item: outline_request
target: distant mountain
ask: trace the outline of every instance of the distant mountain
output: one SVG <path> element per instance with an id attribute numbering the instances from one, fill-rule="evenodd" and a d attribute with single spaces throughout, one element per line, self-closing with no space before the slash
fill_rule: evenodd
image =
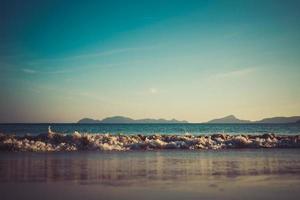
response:
<path id="1" fill-rule="evenodd" d="M 112 117 L 108 117 L 101 120 L 97 120 L 89 118 L 84 118 L 78 121 L 77 123 L 85 124 L 92 123 L 111 123 L 109 124 L 117 123 L 121 123 L 119 124 L 126 123 L 156 123 L 160 124 L 165 123 L 189 123 L 186 121 L 181 121 L 174 119 L 170 120 L 162 119 L 139 119 L 135 120 L 131 118 L 120 116 L 116 116 Z M 228 123 L 300 123 L 300 116 L 284 117 L 280 117 L 266 118 L 257 121 L 243 120 L 237 118 L 233 115 L 230 115 L 225 117 L 208 121 L 207 123 L 215 124 Z"/>
<path id="2" fill-rule="evenodd" d="M 105 118 L 102 120 L 96 120 L 88 118 L 84 118 L 78 121 L 77 123 L 108 123 L 113 124 L 118 123 L 122 124 L 123 123 L 189 123 L 186 121 L 181 121 L 174 119 L 170 120 L 162 119 L 141 119 L 135 120 L 127 117 L 119 116 L 116 116 L 112 117 Z"/>
<path id="3" fill-rule="evenodd" d="M 300 120 L 299 120 L 295 122 L 298 124 L 300 124 Z"/>
<path id="4" fill-rule="evenodd" d="M 214 119 L 207 122 L 208 123 L 216 123 L 214 124 L 221 123 L 275 123 L 273 124 L 278 123 L 300 123 L 300 116 L 285 117 L 281 117 L 265 118 L 261 120 L 255 121 L 245 120 L 241 120 L 237 118 L 233 115 L 230 115 L 223 118 L 218 119 Z"/>
<path id="5" fill-rule="evenodd" d="M 80 120 L 76 123 L 100 123 L 101 121 L 100 120 L 96 120 L 89 118 L 84 118 Z"/>
<path id="6" fill-rule="evenodd" d="M 132 119 L 127 117 L 119 116 L 115 116 L 113 117 L 109 117 L 102 119 L 104 120 L 99 120 L 99 123 L 134 123 L 135 120 Z"/>
<path id="7" fill-rule="evenodd" d="M 294 123 L 298 121 L 300 121 L 300 116 L 294 116 L 290 117 L 279 117 L 267 118 L 257 121 L 254 122 L 256 123 Z"/>
<path id="8" fill-rule="evenodd" d="M 251 121 L 247 120 L 241 120 L 237 118 L 233 115 L 228 115 L 230 116 L 222 117 L 224 118 L 214 119 L 207 122 L 208 123 L 213 123 L 217 124 L 224 123 L 251 123 Z"/>

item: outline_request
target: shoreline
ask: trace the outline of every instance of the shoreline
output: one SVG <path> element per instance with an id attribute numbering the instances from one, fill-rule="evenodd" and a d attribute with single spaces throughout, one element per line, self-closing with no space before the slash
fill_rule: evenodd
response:
<path id="1" fill-rule="evenodd" d="M 193 135 L 189 134 L 181 135 L 141 135 L 143 134 L 129 135 L 93 134 L 82 134 L 76 131 L 70 135 L 53 132 L 49 126 L 48 133 L 35 136 L 26 135 L 20 136 L 4 134 L 0 134 L 0 151 L 19 151 L 42 152 L 65 151 L 79 151 L 83 150 L 114 151 L 143 150 L 170 149 L 185 149 L 194 150 L 211 149 L 215 150 L 222 149 L 262 148 L 300 148 L 300 135 L 277 135 L 273 134 L 251 135 L 234 135 L 224 134 L 202 135 Z"/>

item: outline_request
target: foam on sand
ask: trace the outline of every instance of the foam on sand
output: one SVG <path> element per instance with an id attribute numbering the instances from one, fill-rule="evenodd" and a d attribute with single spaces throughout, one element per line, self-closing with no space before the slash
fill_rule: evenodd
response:
<path id="1" fill-rule="evenodd" d="M 30 135 L 20 136 L 8 135 L 0 134 L 0 151 L 35 151 L 39 152 L 56 151 L 98 150 L 105 151 L 115 150 L 115 151 L 138 150 L 169 149 L 188 149 L 192 150 L 211 149 L 249 148 L 300 148 L 300 135 L 276 135 L 272 134 L 254 135 L 237 135 L 217 134 L 205 136 L 193 135 L 121 135 L 99 134 L 90 134 L 86 133 L 82 134 L 76 131 L 71 135 L 52 132 L 50 126 L 48 132 L 48 133 L 35 136 L 28 136 Z"/>

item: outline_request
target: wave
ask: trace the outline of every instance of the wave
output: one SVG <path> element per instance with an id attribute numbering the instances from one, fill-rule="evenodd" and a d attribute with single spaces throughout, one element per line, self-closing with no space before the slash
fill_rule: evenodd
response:
<path id="1" fill-rule="evenodd" d="M 253 135 L 231 135 L 225 134 L 203 135 L 193 135 L 189 134 L 181 135 L 121 135 L 80 133 L 76 131 L 70 135 L 53 132 L 49 126 L 48 133 L 35 136 L 26 135 L 24 136 L 20 136 L 0 134 L 0 151 L 33 151 L 37 152 L 64 151 L 93 150 L 109 151 L 144 150 L 167 149 L 188 149 L 192 150 L 211 149 L 215 150 L 220 149 L 245 148 L 300 148 L 300 135 L 277 135 L 273 134 Z"/>

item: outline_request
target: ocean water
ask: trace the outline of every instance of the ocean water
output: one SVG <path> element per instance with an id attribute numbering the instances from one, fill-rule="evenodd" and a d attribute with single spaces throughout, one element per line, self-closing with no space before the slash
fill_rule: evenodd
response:
<path id="1" fill-rule="evenodd" d="M 211 149 L 190 150 L 182 149 L 159 149 L 132 151 L 80 151 L 68 152 L 64 151 L 54 152 L 26 152 L 0 151 L 0 200 L 23 199 L 36 200 L 40 199 L 49 200 L 53 199 L 60 200 L 73 199 L 106 200 L 159 199 L 164 200 L 168 199 L 177 200 L 219 199 L 232 200 L 242 199 L 246 200 L 261 199 L 283 200 L 285 199 L 296 200 L 300 199 L 300 149 L 296 148 L 238 148 L 221 150 Z M 146 135 L 157 134 L 182 134 L 189 133 L 197 135 L 207 135 L 217 133 L 224 133 L 236 135 L 243 134 L 255 134 L 272 133 L 286 135 L 300 134 L 300 126 L 296 124 L 0 124 L 0 133 L 21 135 L 28 134 L 37 135 L 41 133 L 47 133 L 50 125 L 53 132 L 71 134 L 77 131 L 81 133 L 142 134 Z"/>
<path id="2" fill-rule="evenodd" d="M 188 133 L 196 135 L 209 135 L 217 133 L 223 133 L 236 135 L 243 134 L 259 134 L 270 133 L 286 135 L 293 135 L 300 134 L 300 124 L 293 123 L 287 124 L 199 124 L 195 123 L 183 124 L 75 124 L 77 123 L 69 124 L 61 124 L 55 123 L 49 124 L 45 123 L 43 124 L 0 124 L 0 133 L 10 134 L 21 135 L 27 134 L 36 135 L 48 132 L 48 127 L 51 126 L 51 130 L 54 132 L 69 134 L 71 134 L 77 131 L 80 133 L 98 133 L 121 134 L 141 134 L 145 135 L 158 134 L 175 134 L 179 135 Z"/>

